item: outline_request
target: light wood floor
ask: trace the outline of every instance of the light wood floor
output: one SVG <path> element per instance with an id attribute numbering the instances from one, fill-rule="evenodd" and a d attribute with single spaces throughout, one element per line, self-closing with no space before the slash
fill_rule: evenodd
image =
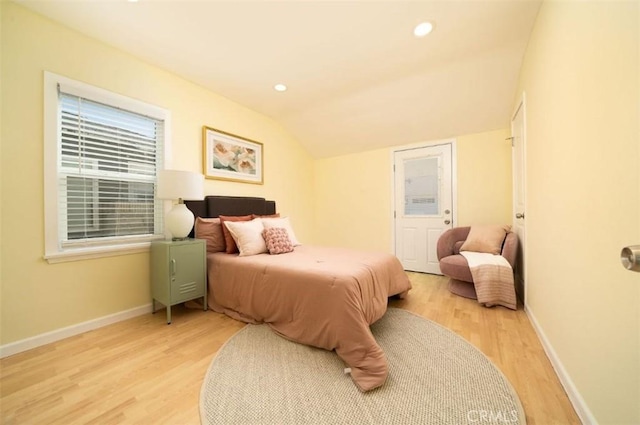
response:
<path id="1" fill-rule="evenodd" d="M 199 394 L 204 375 L 215 353 L 243 324 L 219 314 L 177 307 L 173 309 L 173 324 L 166 326 L 164 311 L 135 318 L 22 353 L 0 360 L 0 398 L 1 420 L 2 424 L 199 424 Z M 419 274 L 410 274 L 413 288 L 406 300 L 392 300 L 389 306 L 407 309 L 443 325 L 459 334 L 484 352 L 507 377 L 518 394 L 525 410 L 528 424 L 576 424 L 580 423 L 548 360 L 523 309 L 514 312 L 501 307 L 489 309 L 481 307 L 474 301 L 455 296 L 446 290 L 446 278 Z"/>

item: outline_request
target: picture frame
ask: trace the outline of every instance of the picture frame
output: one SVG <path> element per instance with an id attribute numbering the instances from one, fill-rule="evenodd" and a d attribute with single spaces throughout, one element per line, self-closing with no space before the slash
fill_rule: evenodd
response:
<path id="1" fill-rule="evenodd" d="M 263 144 L 259 142 L 203 125 L 203 173 L 205 178 L 255 184 L 263 184 Z"/>

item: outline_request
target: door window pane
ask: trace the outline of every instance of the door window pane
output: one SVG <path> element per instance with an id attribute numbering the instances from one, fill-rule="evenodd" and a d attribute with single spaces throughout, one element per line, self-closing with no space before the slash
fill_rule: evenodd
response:
<path id="1" fill-rule="evenodd" d="M 439 201 L 440 197 L 439 178 L 439 157 L 426 157 L 428 158 L 411 159 L 405 160 L 403 164 L 404 168 L 404 195 L 405 201 L 404 214 L 416 216 L 433 215 L 439 215 Z"/>

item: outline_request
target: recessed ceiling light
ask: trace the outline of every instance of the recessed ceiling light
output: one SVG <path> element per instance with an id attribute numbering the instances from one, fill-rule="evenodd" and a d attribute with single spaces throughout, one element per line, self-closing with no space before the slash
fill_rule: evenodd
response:
<path id="1" fill-rule="evenodd" d="M 423 37 L 429 34 L 433 29 L 433 24 L 429 22 L 424 22 L 417 25 L 414 30 L 414 35 L 417 37 Z"/>
<path id="2" fill-rule="evenodd" d="M 283 84 L 276 84 L 274 87 L 275 90 L 281 92 L 283 92 L 287 90 L 287 86 Z"/>

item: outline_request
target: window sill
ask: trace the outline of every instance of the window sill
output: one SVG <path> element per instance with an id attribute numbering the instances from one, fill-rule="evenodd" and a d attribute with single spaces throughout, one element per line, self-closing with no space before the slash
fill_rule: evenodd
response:
<path id="1" fill-rule="evenodd" d="M 149 252 L 150 246 L 150 242 L 143 242 L 132 244 L 105 246 L 101 247 L 69 249 L 51 253 L 46 253 L 44 258 L 51 264 L 100 258 L 125 255 Z"/>

